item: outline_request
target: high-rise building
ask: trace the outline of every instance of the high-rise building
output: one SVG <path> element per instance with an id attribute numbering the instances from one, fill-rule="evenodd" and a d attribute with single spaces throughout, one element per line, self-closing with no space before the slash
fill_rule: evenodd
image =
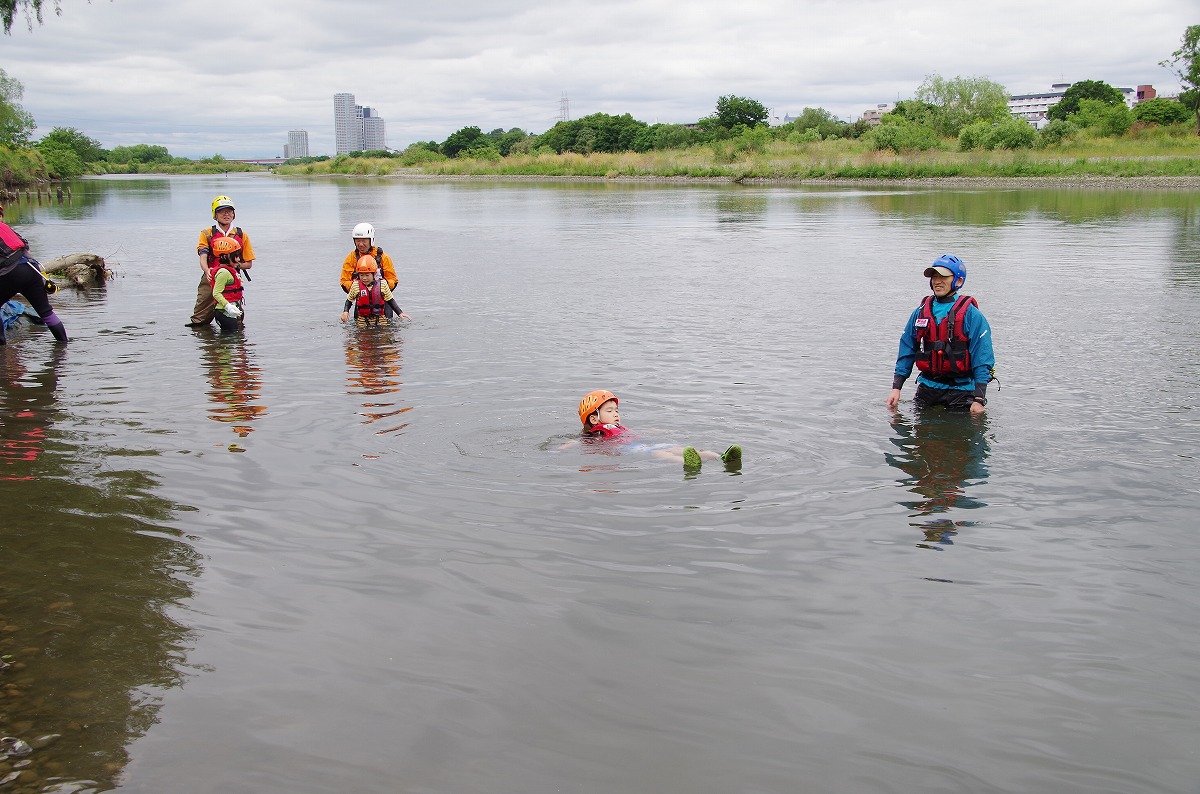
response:
<path id="1" fill-rule="evenodd" d="M 340 155 L 361 149 L 361 134 L 360 125 L 355 112 L 356 107 L 354 94 L 338 93 L 334 95 L 335 135 L 335 153 Z"/>
<path id="2" fill-rule="evenodd" d="M 382 150 L 386 149 L 386 132 L 384 119 L 373 109 L 369 107 L 362 107 L 362 149 L 369 151 Z"/>
<path id="3" fill-rule="evenodd" d="M 288 142 L 285 148 L 285 158 L 301 158 L 309 156 L 308 132 L 304 130 L 292 130 L 288 132 Z"/>
<path id="4" fill-rule="evenodd" d="M 336 154 L 344 154 L 354 151 L 386 149 L 386 132 L 384 119 L 371 107 L 357 105 L 353 94 L 339 93 L 334 96 Z"/>

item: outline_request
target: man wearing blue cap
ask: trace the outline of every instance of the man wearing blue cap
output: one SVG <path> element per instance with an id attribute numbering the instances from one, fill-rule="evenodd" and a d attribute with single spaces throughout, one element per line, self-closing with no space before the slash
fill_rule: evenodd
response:
<path id="1" fill-rule="evenodd" d="M 918 409 L 939 404 L 952 411 L 969 411 L 974 415 L 983 413 L 987 404 L 986 389 L 993 376 L 995 361 L 989 325 L 973 297 L 958 295 L 966 280 L 966 265 L 955 255 L 942 255 L 923 274 L 929 278 L 932 295 L 926 296 L 912 313 L 901 337 L 891 390 L 886 405 L 893 410 L 898 405 L 902 387 L 915 364 L 919 372 L 914 403 Z"/>

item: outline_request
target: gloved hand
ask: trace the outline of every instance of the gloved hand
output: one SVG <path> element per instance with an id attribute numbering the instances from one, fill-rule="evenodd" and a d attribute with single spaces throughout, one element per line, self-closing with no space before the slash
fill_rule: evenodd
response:
<path id="1" fill-rule="evenodd" d="M 236 304 L 228 303 L 224 306 L 223 311 L 228 317 L 236 319 L 241 317 L 244 313 Z"/>

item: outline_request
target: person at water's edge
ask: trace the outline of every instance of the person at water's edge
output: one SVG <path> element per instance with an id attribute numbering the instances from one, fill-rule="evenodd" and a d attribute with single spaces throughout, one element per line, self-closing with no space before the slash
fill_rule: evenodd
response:
<path id="1" fill-rule="evenodd" d="M 958 294 L 965 284 L 966 266 L 957 256 L 943 255 L 923 272 L 929 279 L 931 292 L 911 314 L 901 336 L 891 390 L 886 405 L 893 409 L 898 406 L 902 387 L 915 365 L 919 372 L 914 404 L 919 408 L 942 404 L 948 410 L 982 414 L 985 410 L 987 385 L 994 377 L 995 362 L 990 326 L 973 297 Z"/>
<path id="2" fill-rule="evenodd" d="M 47 297 L 56 290 L 55 284 L 42 273 L 36 260 L 29 256 L 28 242 L 3 221 L 5 208 L 0 204 L 0 304 L 6 303 L 18 293 L 22 294 L 35 310 L 41 322 L 46 325 L 57 342 L 65 344 L 68 340 L 64 325 L 55 313 Z M 2 321 L 0 323 L 0 345 L 6 344 Z"/>

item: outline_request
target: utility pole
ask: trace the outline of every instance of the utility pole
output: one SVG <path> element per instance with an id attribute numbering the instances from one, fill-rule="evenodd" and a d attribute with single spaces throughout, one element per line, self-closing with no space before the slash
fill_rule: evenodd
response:
<path id="1" fill-rule="evenodd" d="M 570 101 L 565 90 L 561 96 L 559 103 L 560 107 L 558 121 L 563 122 L 570 121 L 570 110 L 569 105 Z"/>

